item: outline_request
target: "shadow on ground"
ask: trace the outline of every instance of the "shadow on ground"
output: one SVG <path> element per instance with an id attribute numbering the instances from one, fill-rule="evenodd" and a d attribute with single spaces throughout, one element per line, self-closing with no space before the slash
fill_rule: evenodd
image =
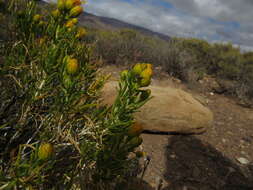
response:
<path id="1" fill-rule="evenodd" d="M 162 190 L 253 190 L 253 168 L 249 166 L 245 167 L 240 167 L 232 161 L 227 158 L 210 145 L 202 142 L 194 136 L 171 136 L 169 140 L 165 155 L 167 159 L 167 168 L 164 174 L 164 178 L 169 185 Z"/>

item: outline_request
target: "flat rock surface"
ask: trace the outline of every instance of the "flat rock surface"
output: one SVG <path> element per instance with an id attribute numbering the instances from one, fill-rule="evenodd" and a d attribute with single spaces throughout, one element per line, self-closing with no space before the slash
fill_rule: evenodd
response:
<path id="1" fill-rule="evenodd" d="M 155 86 L 150 86 L 147 88 L 151 90 L 152 99 L 146 103 L 143 107 L 140 108 L 139 112 L 135 113 L 135 117 L 136 121 L 142 125 L 145 130 L 163 132 L 173 133 L 188 134 L 198 134 L 204 132 L 212 126 L 213 119 L 213 115 L 211 111 L 195 99 L 188 93 L 182 90 L 169 87 L 162 87 L 157 85 Z M 102 94 L 103 94 L 104 103 L 111 105 L 114 101 L 116 97 L 116 93 L 117 82 L 113 81 L 109 81 L 105 86 Z"/>

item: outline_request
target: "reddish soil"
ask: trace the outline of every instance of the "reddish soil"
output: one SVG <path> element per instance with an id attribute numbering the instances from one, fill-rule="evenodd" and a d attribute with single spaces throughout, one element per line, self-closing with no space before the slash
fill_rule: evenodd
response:
<path id="1" fill-rule="evenodd" d="M 158 179 L 163 180 L 163 186 L 159 189 L 166 190 L 253 190 L 253 109 L 245 108 L 238 105 L 234 99 L 221 95 L 213 94 L 208 91 L 197 92 L 196 90 L 191 90 L 186 86 L 182 84 L 179 80 L 173 79 L 163 74 L 158 74 L 152 83 L 159 85 L 182 88 L 192 94 L 209 108 L 214 113 L 214 120 L 213 127 L 207 130 L 207 132 L 201 135 L 192 135 L 188 136 L 176 135 L 158 135 L 142 134 L 144 141 L 142 145 L 143 150 L 150 156 L 151 160 L 144 177 L 141 189 L 155 189 Z M 113 73 L 113 77 L 117 78 L 118 71 L 123 69 L 111 67 L 107 67 L 104 69 L 107 73 L 109 71 Z M 243 164 L 237 160 L 243 157 L 249 163 Z"/>

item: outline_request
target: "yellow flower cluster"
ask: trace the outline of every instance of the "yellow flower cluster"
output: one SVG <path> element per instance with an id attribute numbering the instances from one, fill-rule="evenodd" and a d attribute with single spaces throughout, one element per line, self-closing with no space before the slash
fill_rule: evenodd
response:
<path id="1" fill-rule="evenodd" d="M 73 27 L 78 23 L 78 19 L 77 17 L 83 12 L 82 1 L 83 0 L 58 0 L 57 5 L 57 9 L 52 11 L 51 13 L 52 17 L 56 20 L 63 20 L 64 25 L 67 29 L 68 27 L 68 31 L 73 31 Z M 79 28 L 76 32 L 75 38 L 79 39 L 86 35 L 86 30 L 83 28 Z"/>
<path id="2" fill-rule="evenodd" d="M 133 68 L 133 73 L 139 77 L 140 78 L 140 82 L 139 83 L 141 87 L 145 87 L 149 85 L 151 81 L 151 76 L 152 78 L 153 72 L 152 66 L 151 64 L 143 63 L 137 63 Z"/>
<path id="3" fill-rule="evenodd" d="M 67 13 L 69 17 L 78 17 L 83 11 L 83 9 L 81 5 L 82 4 L 81 0 L 58 0 L 57 7 L 58 7 L 58 11 L 56 10 L 52 12 L 53 16 L 58 16 L 60 12 L 61 13 Z"/>

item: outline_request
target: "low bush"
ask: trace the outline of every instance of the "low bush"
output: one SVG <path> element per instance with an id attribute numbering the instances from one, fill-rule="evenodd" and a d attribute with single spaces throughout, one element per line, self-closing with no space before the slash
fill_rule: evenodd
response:
<path id="1" fill-rule="evenodd" d="M 83 12 L 80 0 L 58 0 L 57 8 L 44 16 L 37 13 L 36 1 L 24 0 L 12 0 L 8 2 L 8 13 L 13 21 L 10 40 L 4 43 L 3 53 L 4 59 L 0 66 L 0 84 L 1 88 L 0 99 L 0 189 L 105 189 L 118 184 L 131 172 L 129 166 L 138 161 L 139 157 L 135 155 L 135 149 L 143 142 L 139 133 L 133 134 L 128 132 L 133 130 L 135 121 L 132 114 L 136 111 L 150 99 L 150 91 L 141 89 L 149 85 L 152 74 L 152 68 L 150 64 L 142 63 L 127 71 L 122 72 L 118 88 L 118 95 L 113 105 L 103 106 L 100 99 L 101 89 L 108 78 L 97 73 L 98 65 L 91 61 L 93 47 L 81 41 L 85 34 L 84 30 L 77 26 L 78 16 Z M 140 69 L 136 73 L 136 67 Z"/>

